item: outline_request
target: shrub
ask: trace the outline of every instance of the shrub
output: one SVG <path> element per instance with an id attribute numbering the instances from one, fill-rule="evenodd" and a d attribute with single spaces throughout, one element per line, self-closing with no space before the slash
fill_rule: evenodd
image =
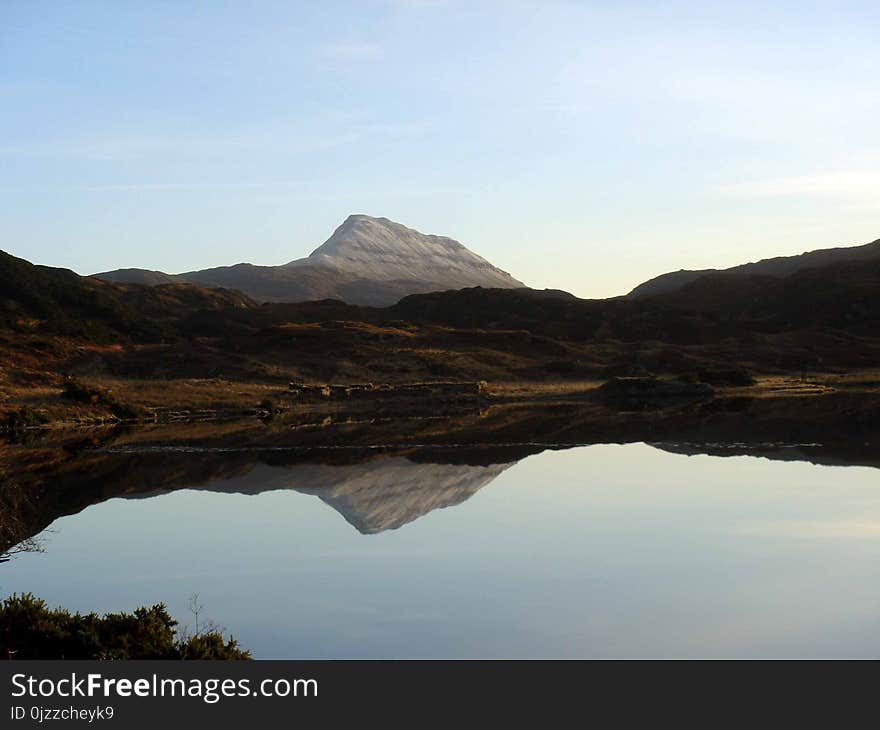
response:
<path id="1" fill-rule="evenodd" d="M 63 608 L 49 609 L 44 601 L 29 593 L 11 595 L 0 604 L 0 653 L 21 659 L 250 659 L 250 653 L 239 648 L 237 641 L 232 637 L 225 639 L 219 631 L 213 630 L 190 636 L 180 636 L 176 631 L 177 622 L 169 614 L 164 604 L 138 608 L 133 613 L 73 614 Z"/>
<path id="2" fill-rule="evenodd" d="M 2 424 L 4 429 L 14 433 L 19 433 L 27 428 L 31 428 L 46 424 L 49 420 L 48 414 L 44 411 L 34 409 L 23 405 L 18 411 L 7 414 Z"/>
<path id="3" fill-rule="evenodd" d="M 113 403 L 108 404 L 113 414 L 117 417 L 124 420 L 133 420 L 141 418 L 143 415 L 143 409 L 129 403 L 126 403 L 113 399 Z"/>
<path id="4" fill-rule="evenodd" d="M 68 378 L 62 391 L 62 397 L 76 402 L 108 408 L 119 419 L 135 419 L 140 417 L 144 414 L 141 409 L 131 404 L 120 401 L 108 389 L 83 383 L 75 378 Z"/>
<path id="5" fill-rule="evenodd" d="M 103 404 L 109 394 L 102 389 L 92 386 L 87 385 L 74 378 L 69 378 L 65 383 L 62 392 L 62 397 L 77 402 L 88 404 Z"/>

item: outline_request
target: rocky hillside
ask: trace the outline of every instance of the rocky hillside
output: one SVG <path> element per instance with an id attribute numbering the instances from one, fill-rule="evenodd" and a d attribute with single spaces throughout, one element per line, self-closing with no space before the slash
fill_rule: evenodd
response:
<path id="1" fill-rule="evenodd" d="M 457 289 L 478 286 L 490 288 L 517 288 L 525 285 L 452 239 L 422 233 L 386 219 L 352 214 L 339 226 L 330 238 L 307 257 L 279 266 L 258 266 L 246 263 L 173 275 L 140 269 L 124 269 L 96 274 L 98 278 L 108 281 L 147 284 L 187 282 L 203 286 L 235 289 L 258 301 L 295 302 L 333 298 L 352 304 L 372 306 L 387 306 L 410 294 Z"/>

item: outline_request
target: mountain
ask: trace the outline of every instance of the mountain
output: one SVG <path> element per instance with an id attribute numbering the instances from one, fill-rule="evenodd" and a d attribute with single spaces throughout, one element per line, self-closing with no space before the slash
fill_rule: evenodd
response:
<path id="1" fill-rule="evenodd" d="M 14 425 L 18 406 L 33 404 L 28 389 L 34 384 L 58 387 L 65 372 L 79 378 L 114 378 L 118 396 L 126 402 L 175 409 L 194 403 L 225 409 L 257 406 L 264 386 L 286 388 L 288 382 L 396 384 L 427 380 L 503 383 L 549 381 L 583 381 L 639 373 L 688 377 L 734 366 L 756 373 L 876 369 L 880 354 L 880 257 L 811 267 L 785 277 L 721 272 L 706 275 L 674 292 L 649 297 L 584 300 L 556 291 L 474 287 L 406 296 L 393 306 L 380 308 L 346 304 L 338 300 L 259 304 L 234 290 L 209 289 L 185 282 L 159 285 L 115 284 L 5 256 L 0 256 L 0 397 L 0 418 Z M 46 395 L 55 410 L 44 417 L 58 417 L 70 409 L 66 399 Z M 260 384 L 260 389 L 227 387 L 230 382 Z M 104 417 L 105 412 L 95 405 L 88 417 Z M 329 246 L 326 256 L 338 258 L 338 251 Z M 194 391 L 192 379 L 205 381 Z M 286 390 L 271 397 L 286 400 Z M 155 389 L 142 386 L 152 379 Z"/>
<path id="2" fill-rule="evenodd" d="M 298 464 L 289 467 L 259 464 L 246 474 L 214 482 L 199 488 L 215 492 L 257 494 L 280 489 L 292 489 L 302 493 L 316 496 L 342 515 L 346 521 L 363 534 L 372 534 L 399 528 L 437 509 L 454 506 L 464 502 L 510 467 L 512 463 L 480 465 L 415 462 L 403 456 L 392 456 L 351 464 L 334 465 L 322 464 Z"/>
<path id="3" fill-rule="evenodd" d="M 688 284 L 708 275 L 720 273 L 742 275 L 762 275 L 776 277 L 786 277 L 801 271 L 841 263 L 866 261 L 880 257 L 880 239 L 861 246 L 822 249 L 791 256 L 770 258 L 725 269 L 685 270 L 667 273 L 651 279 L 634 288 L 627 296 L 631 298 L 651 296 L 678 291 Z"/>
<path id="4" fill-rule="evenodd" d="M 220 287 L 238 290 L 257 301 L 282 301 L 293 302 L 336 298 L 354 305 L 387 306 L 410 294 L 475 287 L 498 288 L 523 288 L 523 284 L 451 238 L 424 234 L 384 218 L 375 218 L 364 215 L 351 215 L 336 230 L 330 238 L 307 257 L 279 266 L 258 266 L 246 263 L 173 275 L 140 269 L 122 269 L 94 275 L 106 281 L 148 284 L 187 282 L 206 287 Z"/>

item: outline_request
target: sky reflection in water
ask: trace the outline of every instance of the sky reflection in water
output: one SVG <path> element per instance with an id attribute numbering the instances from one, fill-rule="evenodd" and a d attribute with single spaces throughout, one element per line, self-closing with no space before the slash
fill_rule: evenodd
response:
<path id="1" fill-rule="evenodd" d="M 26 554 L 0 567 L 0 592 L 31 591 L 56 604 L 83 611 L 123 610 L 164 600 L 175 615 L 186 620 L 186 597 L 198 591 L 209 615 L 261 658 L 332 657 L 494 657 L 877 656 L 880 652 L 880 581 L 876 580 L 880 539 L 880 481 L 874 468 L 826 467 L 748 457 L 681 456 L 633 444 L 593 446 L 531 456 L 508 467 L 459 505 L 434 510 L 401 527 L 364 535 L 316 496 L 283 488 L 254 495 L 188 489 L 144 499 L 113 499 L 54 522 L 45 554 Z M 290 468 L 262 466 L 254 478 L 274 485 L 291 479 Z M 240 489 L 242 484 L 217 481 L 207 489 Z"/>

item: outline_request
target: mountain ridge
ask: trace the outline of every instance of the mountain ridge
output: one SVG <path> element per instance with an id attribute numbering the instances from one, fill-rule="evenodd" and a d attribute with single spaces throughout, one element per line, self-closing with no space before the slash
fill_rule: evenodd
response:
<path id="1" fill-rule="evenodd" d="M 494 288 L 522 288 L 524 284 L 451 238 L 421 233 L 389 219 L 354 214 L 347 217 L 328 239 L 308 256 L 277 266 L 261 266 L 243 263 L 175 274 L 132 268 L 101 272 L 92 276 L 106 281 L 152 285 L 163 283 L 186 282 L 208 287 L 235 289 L 258 301 L 293 302 L 334 298 L 353 304 L 371 306 L 388 306 L 406 295 L 479 286 Z"/>
<path id="2" fill-rule="evenodd" d="M 683 270 L 662 274 L 646 281 L 632 289 L 626 296 L 630 298 L 637 298 L 672 293 L 703 277 L 718 274 L 741 275 L 761 275 L 784 277 L 806 270 L 835 264 L 869 260 L 880 256 L 880 239 L 858 246 L 825 248 L 808 251 L 797 255 L 771 257 L 723 269 Z"/>
<path id="3" fill-rule="evenodd" d="M 838 387 L 841 377 L 852 383 L 876 384 L 880 349 L 880 257 L 807 269 L 788 276 L 712 274 L 668 295 L 588 301 L 556 291 L 472 288 L 410 295 L 385 309 L 353 305 L 337 300 L 260 304 L 233 290 L 207 289 L 191 284 L 114 284 L 0 254 L 0 429 L 14 430 L 47 423 L 75 423 L 115 417 L 120 413 L 169 414 L 205 408 L 220 413 L 270 410 L 277 403 L 309 407 L 291 399 L 289 384 L 379 384 L 359 405 L 381 413 L 395 385 L 422 382 L 496 383 L 499 398 L 524 393 L 546 394 L 547 387 L 578 396 L 585 384 L 617 377 L 650 376 L 725 383 L 732 368 L 738 382 L 757 374 L 771 393 L 780 377 L 805 388 L 805 372 L 828 373 L 827 387 Z M 438 408 L 433 399 L 423 407 Z"/>

